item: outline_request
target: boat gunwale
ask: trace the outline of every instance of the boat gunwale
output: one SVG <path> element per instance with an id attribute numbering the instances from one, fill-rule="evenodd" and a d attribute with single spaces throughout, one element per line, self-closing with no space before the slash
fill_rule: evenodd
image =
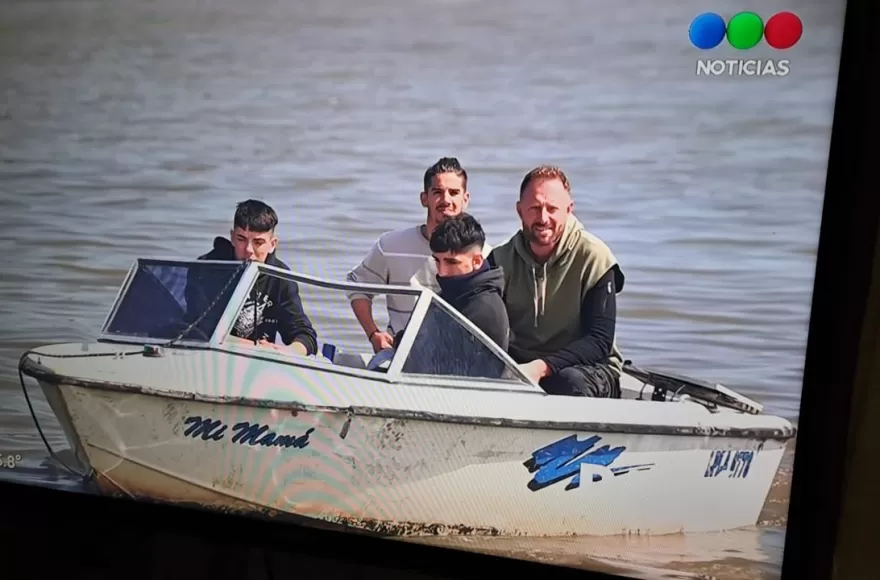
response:
<path id="1" fill-rule="evenodd" d="M 511 379 L 482 377 L 478 378 L 447 375 L 431 375 L 408 373 L 394 374 L 345 365 L 271 350 L 259 351 L 245 345 L 233 345 L 227 342 L 215 347 L 204 343 L 178 343 L 168 348 L 166 341 L 158 341 L 137 343 L 124 340 L 116 341 L 105 338 L 99 338 L 93 343 L 63 343 L 64 345 L 79 344 L 91 344 L 120 346 L 156 346 L 172 352 L 178 351 L 203 352 L 234 356 L 301 369 L 379 382 L 388 385 L 399 384 L 460 390 L 470 390 L 539 395 L 547 396 L 546 391 L 523 388 L 530 386 Z M 124 358 L 134 356 L 143 356 L 143 350 L 127 350 L 57 354 L 37 351 L 48 346 L 31 348 L 22 355 L 22 359 L 32 354 L 39 357 L 56 358 L 88 358 L 92 357 L 113 358 Z M 496 385 L 492 387 L 477 386 L 477 383 Z"/>
<path id="2" fill-rule="evenodd" d="M 298 402 L 224 395 L 212 395 L 172 390 L 158 390 L 139 385 L 95 379 L 76 378 L 57 373 L 42 364 L 31 359 L 31 355 L 41 356 L 39 352 L 28 351 L 20 359 L 19 370 L 33 379 L 57 385 L 65 385 L 105 391 L 111 391 L 180 400 L 187 400 L 211 404 L 234 405 L 311 413 L 327 413 L 404 420 L 418 420 L 456 424 L 565 431 L 615 433 L 630 435 L 660 435 L 731 438 L 788 441 L 796 436 L 797 428 L 791 424 L 786 428 L 760 427 L 756 428 L 633 424 L 498 418 L 471 416 L 375 407 L 320 405 L 305 404 Z M 526 391 L 503 391 L 507 393 L 530 395 L 541 395 Z"/>

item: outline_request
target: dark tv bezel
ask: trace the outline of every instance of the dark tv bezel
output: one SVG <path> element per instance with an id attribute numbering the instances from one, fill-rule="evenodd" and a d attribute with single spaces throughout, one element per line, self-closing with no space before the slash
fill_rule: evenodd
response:
<path id="1" fill-rule="evenodd" d="M 80 571 L 92 578 L 160 577 L 159 568 L 176 571 L 174 577 L 238 577 L 221 556 L 239 552 L 243 566 L 260 568 L 263 551 L 274 559 L 296 559 L 302 576 L 356 575 L 360 577 L 501 577 L 517 575 L 590 578 L 617 578 L 621 577 L 538 563 L 277 522 L 171 506 L 139 503 L 0 481 L 0 496 L 3 500 L 3 548 L 10 577 L 48 577 Z M 856 0 L 847 3 L 808 341 L 782 576 L 786 579 L 831 577 L 846 465 L 848 428 L 863 322 L 867 306 L 878 234 L 879 197 L 867 167 L 872 167 L 869 150 L 880 130 L 872 103 L 880 103 L 872 72 L 880 70 L 876 44 L 872 44 L 868 30 L 878 14 L 876 2 Z M 212 553 L 216 570 L 197 573 L 193 561 Z M 27 556 L 36 549 L 51 549 L 51 557 Z M 268 578 L 264 570 L 246 577 Z"/>
<path id="2" fill-rule="evenodd" d="M 880 99 L 875 75 L 880 69 L 877 44 L 872 39 L 879 4 L 870 0 L 848 0 L 846 8 L 824 200 L 809 329 L 782 570 L 782 580 L 806 578 L 831 578 L 835 570 L 835 559 L 846 475 L 850 468 L 850 420 L 856 382 L 860 380 L 860 370 L 871 363 L 859 353 L 863 338 L 875 335 L 877 320 L 867 317 L 870 304 L 878 299 L 878 289 L 871 286 L 878 247 L 878 222 L 880 218 L 880 201 L 875 176 L 867 171 L 878 163 L 876 142 L 880 129 L 876 110 Z M 859 554 L 867 560 L 875 559 L 872 551 Z M 865 498 L 865 508 L 872 504 Z"/>

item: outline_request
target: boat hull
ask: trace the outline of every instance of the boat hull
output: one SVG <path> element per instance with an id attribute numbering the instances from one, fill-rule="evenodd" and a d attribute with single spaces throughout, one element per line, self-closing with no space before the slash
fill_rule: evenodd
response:
<path id="1" fill-rule="evenodd" d="M 391 535 L 470 534 L 538 536 L 650 534 L 713 531 L 755 525 L 784 452 L 783 440 L 694 434 L 621 433 L 469 424 L 423 418 L 406 419 L 334 411 L 279 409 L 158 396 L 40 381 L 72 444 L 93 468 L 102 491 L 150 500 L 196 504 L 213 509 L 268 515 L 293 515 Z"/>

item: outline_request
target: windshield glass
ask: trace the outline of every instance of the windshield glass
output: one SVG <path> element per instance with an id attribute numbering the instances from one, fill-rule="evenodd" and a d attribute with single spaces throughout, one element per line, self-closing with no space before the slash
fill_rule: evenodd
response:
<path id="1" fill-rule="evenodd" d="M 432 299 L 402 368 L 402 374 L 441 375 L 464 378 L 520 380 L 508 363 L 494 352 L 479 338 L 443 308 L 436 300 Z"/>
<path id="2" fill-rule="evenodd" d="M 150 339 L 171 340 L 179 337 L 185 340 L 209 341 L 244 271 L 241 263 L 232 262 L 219 264 L 215 263 L 183 262 L 179 263 L 144 260 L 139 260 L 130 279 L 129 283 L 105 329 L 106 334 Z M 185 335 L 181 336 L 193 322 L 197 322 Z"/>

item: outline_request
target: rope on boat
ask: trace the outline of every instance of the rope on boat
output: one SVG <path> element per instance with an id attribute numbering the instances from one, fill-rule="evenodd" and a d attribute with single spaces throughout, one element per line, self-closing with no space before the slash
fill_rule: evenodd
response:
<path id="1" fill-rule="evenodd" d="M 181 340 L 190 332 L 209 314 L 224 295 L 229 287 L 237 280 L 239 275 L 247 268 L 251 261 L 249 260 L 244 260 L 227 281 L 223 288 L 220 290 L 215 298 L 203 312 L 176 337 L 164 344 L 165 348 L 172 346 L 177 342 Z M 256 303 L 255 305 L 255 314 L 256 312 Z"/>
<path id="2" fill-rule="evenodd" d="M 39 434 L 48 452 L 50 457 L 60 464 L 64 469 L 73 475 L 81 478 L 86 482 L 92 477 L 92 469 L 87 473 L 82 473 L 68 466 L 54 451 L 48 441 L 40 425 L 33 406 L 27 391 L 24 375 L 21 368 L 21 364 L 19 364 L 18 372 L 23 393 L 32 418 Z M 137 354 L 141 351 L 119 352 L 88 353 L 70 354 L 49 354 L 36 352 L 32 350 L 28 350 L 22 355 L 21 360 L 30 355 L 33 354 L 39 357 L 62 358 L 84 358 L 106 356 L 123 356 L 129 354 Z"/>
<path id="3" fill-rule="evenodd" d="M 88 473 L 80 473 L 69 466 L 54 452 L 39 423 L 35 410 L 28 394 L 21 363 L 25 358 L 33 354 L 38 357 L 57 358 L 68 358 L 113 357 L 123 357 L 130 354 L 142 354 L 141 350 L 135 351 L 65 354 L 58 354 L 42 353 L 29 349 L 21 356 L 18 368 L 18 372 L 23 393 L 32 418 L 39 434 L 51 458 L 58 462 L 68 472 L 86 481 L 94 474 L 91 468 Z M 203 313 L 199 316 L 176 337 L 167 342 L 164 346 L 171 346 L 180 340 L 196 327 L 213 309 L 232 284 L 251 262 L 245 259 L 231 276 L 227 282 Z"/>

